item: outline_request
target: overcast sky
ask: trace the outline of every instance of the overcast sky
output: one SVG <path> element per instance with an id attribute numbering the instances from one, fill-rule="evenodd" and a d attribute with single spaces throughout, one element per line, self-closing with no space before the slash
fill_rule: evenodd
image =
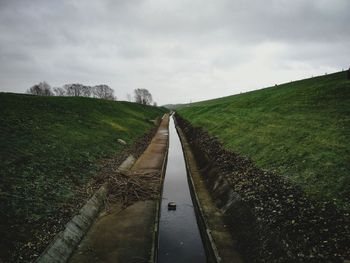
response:
<path id="1" fill-rule="evenodd" d="M 101 0 L 97 1 L 77 0 L 72 1 L 22 0 L 0 0 L 0 91 L 23 92 L 32 85 L 44 80 L 54 87 L 69 83 L 80 83 L 88 85 L 106 84 L 113 88 L 119 99 L 125 100 L 127 92 L 131 94 L 135 88 L 148 88 L 158 104 L 189 102 L 234 94 L 288 81 L 341 70 L 350 67 L 350 0 L 159 0 Z"/>

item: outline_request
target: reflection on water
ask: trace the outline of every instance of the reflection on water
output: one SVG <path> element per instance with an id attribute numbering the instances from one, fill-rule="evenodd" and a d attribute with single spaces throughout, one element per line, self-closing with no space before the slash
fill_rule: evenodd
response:
<path id="1" fill-rule="evenodd" d="M 181 143 L 175 128 L 173 119 L 171 119 L 169 126 L 169 146 L 168 159 L 163 190 L 163 197 L 161 205 L 161 212 L 159 226 L 158 263 L 162 263 L 201 262 L 206 262 L 206 257 L 197 222 L 188 183 L 185 163 Z M 176 210 L 168 210 L 167 203 L 174 201 L 177 205 Z"/>

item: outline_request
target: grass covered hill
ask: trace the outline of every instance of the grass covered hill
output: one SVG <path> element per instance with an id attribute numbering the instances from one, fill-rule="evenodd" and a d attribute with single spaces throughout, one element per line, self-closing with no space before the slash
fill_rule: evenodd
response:
<path id="1" fill-rule="evenodd" d="M 314 197 L 329 199 L 335 199 L 338 204 L 342 206 L 349 204 L 350 192 L 350 82 L 346 76 L 346 72 L 339 72 L 333 74 L 297 81 L 263 89 L 242 94 L 196 103 L 179 109 L 178 113 L 193 124 L 204 128 L 212 135 L 217 136 L 226 148 L 250 157 L 259 167 L 271 170 L 290 178 L 302 187 Z"/>
<path id="2" fill-rule="evenodd" d="M 133 141 L 154 126 L 153 120 L 164 113 L 166 109 L 126 102 L 119 102 L 96 99 L 76 97 L 44 97 L 18 94 L 0 93 L 0 179 L 1 227 L 0 231 L 4 241 L 10 229 L 15 228 L 14 232 L 19 235 L 29 231 L 28 226 L 23 224 L 39 222 L 42 218 L 51 217 L 63 206 L 73 198 L 77 188 L 87 183 L 97 168 L 97 160 L 118 154 L 124 146 L 120 145 L 116 139 L 121 138 L 130 146 Z"/>

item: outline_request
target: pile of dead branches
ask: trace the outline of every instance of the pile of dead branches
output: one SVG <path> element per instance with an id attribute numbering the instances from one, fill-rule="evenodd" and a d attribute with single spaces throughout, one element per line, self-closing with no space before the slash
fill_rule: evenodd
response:
<path id="1" fill-rule="evenodd" d="M 131 204 L 136 201 L 145 200 L 151 200 L 157 198 L 160 192 L 160 173 L 156 172 L 140 173 L 130 171 L 128 172 L 118 172 L 115 174 L 108 177 L 108 201 L 118 201 L 122 203 L 123 207 L 129 206 Z"/>

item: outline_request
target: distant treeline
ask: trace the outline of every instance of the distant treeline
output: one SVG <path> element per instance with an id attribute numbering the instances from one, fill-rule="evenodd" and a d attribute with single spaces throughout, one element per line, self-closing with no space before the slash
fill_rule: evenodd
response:
<path id="1" fill-rule="evenodd" d="M 41 96 L 69 96 L 90 97 L 104 99 L 113 100 L 117 100 L 117 98 L 114 94 L 114 90 L 107 85 L 102 84 L 94 86 L 87 86 L 79 83 L 67 84 L 61 87 L 56 87 L 52 88 L 48 83 L 44 82 L 40 82 L 40 83 L 33 86 L 27 89 L 26 93 Z"/>
<path id="2" fill-rule="evenodd" d="M 114 90 L 107 85 L 102 84 L 94 86 L 86 86 L 82 84 L 77 83 L 71 84 L 67 84 L 62 87 L 56 87 L 52 88 L 48 83 L 44 81 L 37 84 L 33 86 L 26 90 L 26 93 L 39 96 L 71 96 L 88 97 L 104 99 L 111 100 L 117 100 L 117 98 L 114 94 Z M 146 89 L 134 89 L 134 101 L 141 104 L 147 105 L 151 105 L 153 102 L 153 106 L 157 106 L 157 103 L 153 101 L 152 96 L 150 92 Z M 127 94 L 128 101 L 132 101 L 130 94 Z"/>

